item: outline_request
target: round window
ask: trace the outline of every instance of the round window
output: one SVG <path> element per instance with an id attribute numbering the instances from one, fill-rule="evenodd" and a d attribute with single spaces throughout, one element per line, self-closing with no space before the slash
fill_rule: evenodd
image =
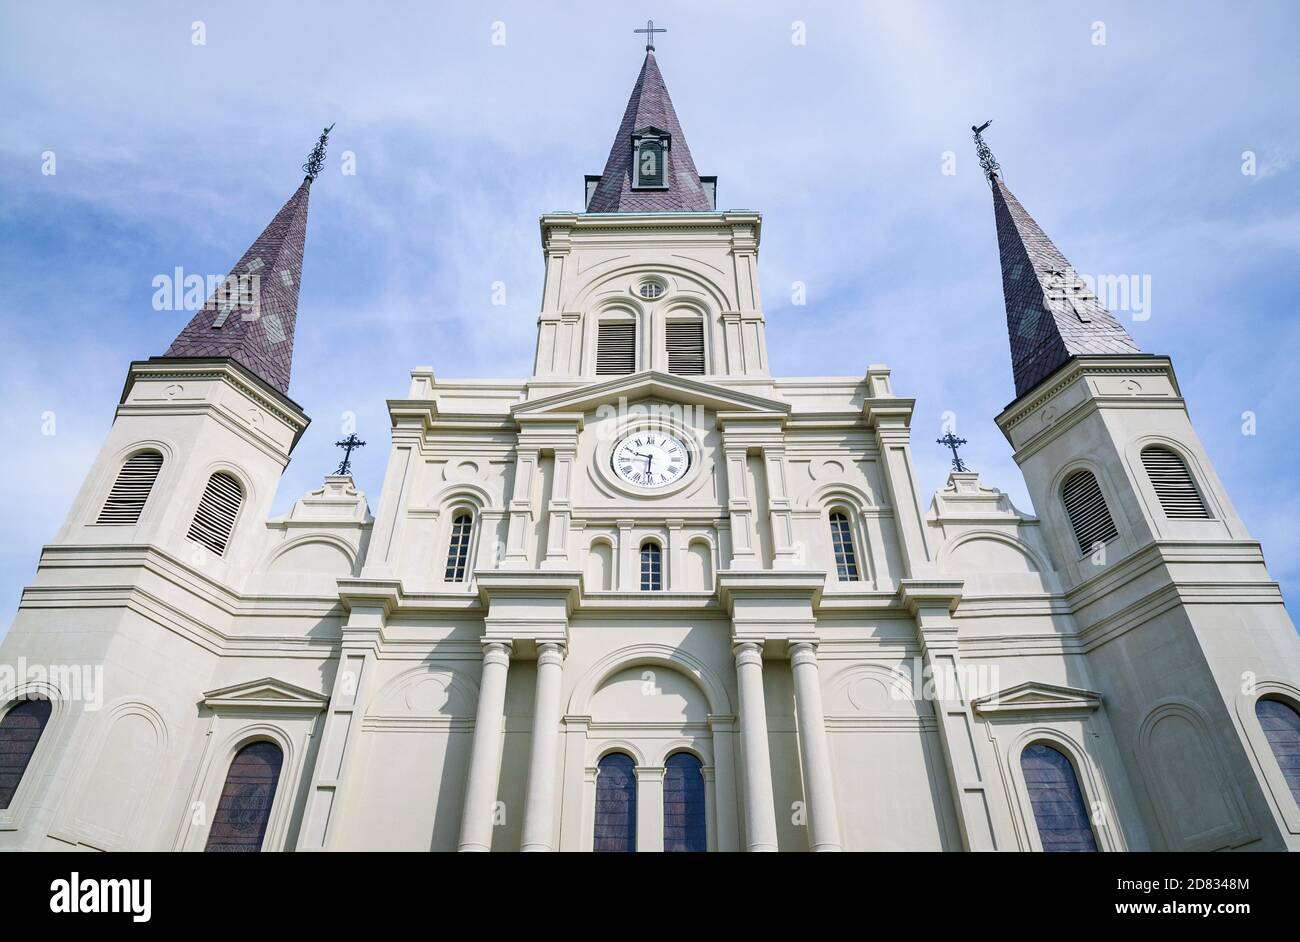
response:
<path id="1" fill-rule="evenodd" d="M 664 288 L 660 283 L 653 281 L 647 281 L 640 284 L 638 291 L 639 295 L 645 299 L 656 299 L 662 296 L 664 292 Z"/>

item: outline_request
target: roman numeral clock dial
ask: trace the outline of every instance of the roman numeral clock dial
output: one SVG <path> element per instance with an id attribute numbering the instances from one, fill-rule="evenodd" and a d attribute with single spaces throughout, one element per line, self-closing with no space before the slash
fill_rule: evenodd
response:
<path id="1" fill-rule="evenodd" d="M 611 456 L 612 470 L 623 481 L 635 487 L 650 490 L 666 487 L 678 481 L 690 466 L 691 454 L 687 447 L 675 436 L 657 431 L 641 431 L 627 435 L 616 443 Z"/>

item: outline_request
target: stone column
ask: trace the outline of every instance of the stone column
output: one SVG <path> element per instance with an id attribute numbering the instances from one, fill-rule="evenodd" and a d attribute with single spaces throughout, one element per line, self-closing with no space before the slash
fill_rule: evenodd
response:
<path id="1" fill-rule="evenodd" d="M 777 851 L 776 821 L 763 687 L 761 647 L 753 641 L 735 644 L 734 650 L 737 669 L 744 777 L 743 787 L 746 835 L 745 846 L 748 851 Z"/>
<path id="2" fill-rule="evenodd" d="M 817 852 L 842 850 L 828 738 L 826 731 L 815 643 L 806 641 L 792 642 L 789 648 L 792 667 L 800 753 L 808 824 L 810 849 Z"/>
<path id="3" fill-rule="evenodd" d="M 787 465 L 785 448 L 781 445 L 764 445 L 763 450 L 764 467 L 767 483 L 769 517 L 773 541 L 774 568 L 782 569 L 808 565 L 802 552 L 795 544 L 792 519 L 792 507 L 787 488 Z"/>
<path id="4" fill-rule="evenodd" d="M 539 645 L 532 740 L 522 832 L 522 852 L 555 850 L 555 813 L 561 703 L 562 668 L 565 650 L 559 643 L 547 642 Z"/>
<path id="5" fill-rule="evenodd" d="M 617 557 L 615 562 L 617 577 L 615 587 L 619 592 L 630 592 L 639 590 L 639 548 L 633 544 L 632 533 L 633 519 L 618 519 L 616 523 L 618 530 L 618 544 L 616 548 Z"/>
<path id="6" fill-rule="evenodd" d="M 731 527 L 731 557 L 727 567 L 734 569 L 754 569 L 761 568 L 756 549 L 756 535 L 754 527 L 753 495 L 748 494 L 746 476 L 746 461 L 747 449 L 742 445 L 724 445 L 724 459 L 726 463 L 728 487 L 728 511 Z"/>
<path id="7" fill-rule="evenodd" d="M 491 847 L 500 771 L 506 686 L 511 650 L 510 642 L 493 641 L 484 643 L 483 666 L 464 805 L 459 846 L 460 851 L 490 851 Z"/>

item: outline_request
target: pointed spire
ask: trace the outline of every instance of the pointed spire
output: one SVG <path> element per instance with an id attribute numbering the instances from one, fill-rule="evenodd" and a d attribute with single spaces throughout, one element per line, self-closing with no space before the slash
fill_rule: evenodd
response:
<path id="1" fill-rule="evenodd" d="M 715 207 L 704 182 L 711 186 L 714 178 L 700 179 L 660 71 L 651 44 L 646 56 L 609 154 L 606 166 L 588 202 L 587 211 L 594 213 L 641 212 L 710 211 Z M 633 136 L 649 129 L 654 129 L 668 136 L 666 188 L 657 189 L 633 189 Z"/>
<path id="2" fill-rule="evenodd" d="M 990 153 L 984 167 L 992 188 L 1014 378 L 1017 398 L 1027 393 L 1074 356 L 1129 355 L 1142 352 L 1124 327 L 1101 303 L 1075 271 L 1073 267 L 1001 180 L 998 166 Z M 976 131 L 977 143 L 983 144 Z"/>
<path id="3" fill-rule="evenodd" d="M 282 394 L 288 394 L 302 268 L 310 187 L 323 164 L 325 143 L 332 126 L 324 130 L 303 169 L 306 174 L 301 184 L 235 265 L 214 293 L 176 338 L 163 356 L 171 358 L 232 358 Z"/>

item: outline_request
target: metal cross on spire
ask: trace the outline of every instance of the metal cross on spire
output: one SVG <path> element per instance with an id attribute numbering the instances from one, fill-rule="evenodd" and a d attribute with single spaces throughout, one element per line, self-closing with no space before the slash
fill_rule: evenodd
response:
<path id="1" fill-rule="evenodd" d="M 314 180 L 323 168 L 325 156 L 328 134 L 332 131 L 334 123 L 328 127 L 324 128 L 307 161 L 302 168 L 308 179 Z"/>
<path id="2" fill-rule="evenodd" d="M 642 33 L 647 34 L 646 51 L 650 52 L 655 50 L 654 39 L 654 34 L 667 32 L 666 28 L 656 28 L 652 19 L 649 19 L 645 28 L 634 29 L 634 33 Z"/>
<path id="3" fill-rule="evenodd" d="M 1000 174 L 1000 166 L 982 137 L 982 132 L 992 124 L 992 119 L 979 126 L 972 126 L 972 130 L 976 149 L 977 157 L 986 177 L 991 185 L 994 178 Z"/>
<path id="4" fill-rule="evenodd" d="M 337 475 L 348 475 L 351 473 L 350 468 L 350 457 L 353 450 L 365 446 L 366 442 L 358 438 L 355 433 L 350 433 L 348 437 L 335 443 L 336 447 L 342 447 L 345 451 L 345 455 L 338 468 L 335 473 Z"/>
<path id="5" fill-rule="evenodd" d="M 967 443 L 965 439 L 960 438 L 956 436 L 951 432 L 947 432 L 943 437 L 937 439 L 937 443 L 950 448 L 953 455 L 952 464 L 954 472 L 967 472 L 969 469 L 960 458 L 957 451 L 958 447 Z"/>

